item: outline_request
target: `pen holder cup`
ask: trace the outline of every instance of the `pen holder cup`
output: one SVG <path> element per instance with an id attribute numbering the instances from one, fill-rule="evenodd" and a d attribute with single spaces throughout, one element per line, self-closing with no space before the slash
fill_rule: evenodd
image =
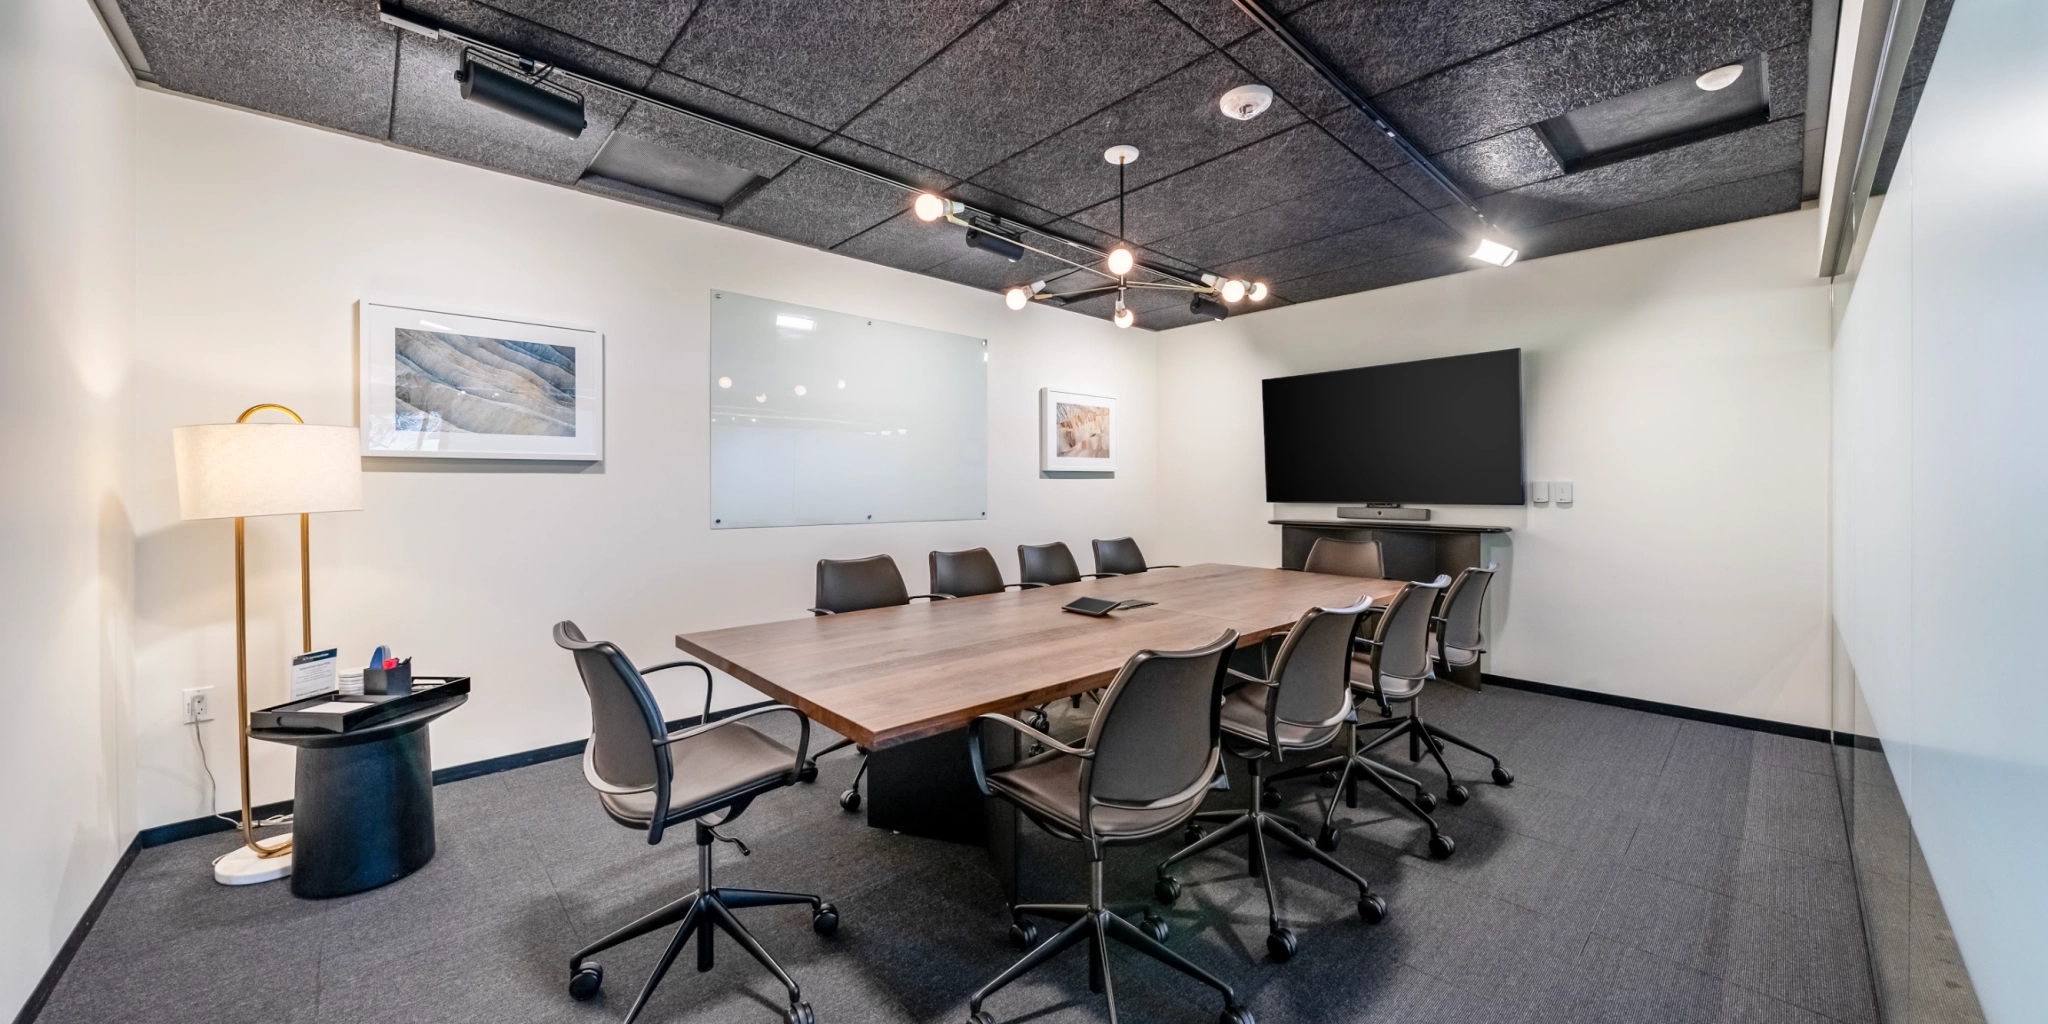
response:
<path id="1" fill-rule="evenodd" d="M 363 693 L 373 695 L 398 695 L 409 694 L 412 690 L 410 659 L 405 659 L 392 669 L 366 668 L 363 672 Z"/>

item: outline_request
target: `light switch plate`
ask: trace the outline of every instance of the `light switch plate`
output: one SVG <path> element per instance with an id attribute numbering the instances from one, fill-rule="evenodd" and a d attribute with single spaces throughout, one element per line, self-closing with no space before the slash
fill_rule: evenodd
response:
<path id="1" fill-rule="evenodd" d="M 1561 481 L 1552 483 L 1552 492 L 1554 500 L 1560 504 L 1569 504 L 1573 502 L 1573 484 L 1569 481 Z"/>
<path id="2" fill-rule="evenodd" d="M 1533 503 L 1548 503 L 1551 499 L 1551 486 L 1549 482 L 1532 481 L 1528 484 L 1529 500 Z"/>

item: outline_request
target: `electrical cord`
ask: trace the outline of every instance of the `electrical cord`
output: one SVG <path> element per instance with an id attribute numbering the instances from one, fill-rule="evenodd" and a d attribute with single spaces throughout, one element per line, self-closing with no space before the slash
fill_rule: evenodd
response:
<path id="1" fill-rule="evenodd" d="M 211 770 L 203 740 L 203 731 L 198 720 L 193 720 L 190 724 L 203 769 L 208 781 L 208 807 L 217 807 L 217 782 Z M 287 813 L 265 818 L 254 822 L 253 827 L 264 827 L 291 823 L 294 815 Z M 210 816 L 218 818 L 238 828 L 242 825 L 239 818 L 215 810 Z"/>

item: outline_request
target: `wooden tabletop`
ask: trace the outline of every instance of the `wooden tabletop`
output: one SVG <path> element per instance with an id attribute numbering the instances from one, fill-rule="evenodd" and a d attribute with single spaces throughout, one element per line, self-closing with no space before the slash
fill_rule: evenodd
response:
<path id="1" fill-rule="evenodd" d="M 1014 711 L 1105 685 L 1135 651 L 1193 649 L 1214 640 L 1226 629 L 1237 629 L 1241 644 L 1253 643 L 1294 623 L 1311 606 L 1346 606 L 1364 595 L 1383 605 L 1404 583 L 1212 563 L 1044 588 L 678 635 L 677 646 L 871 750 L 958 729 L 981 713 Z M 1061 605 L 1081 596 L 1154 601 L 1155 605 L 1096 618 L 1061 611 Z"/>

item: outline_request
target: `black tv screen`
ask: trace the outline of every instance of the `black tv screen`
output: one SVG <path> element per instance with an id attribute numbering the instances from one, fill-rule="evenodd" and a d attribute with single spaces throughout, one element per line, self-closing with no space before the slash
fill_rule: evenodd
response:
<path id="1" fill-rule="evenodd" d="M 1524 502 L 1519 348 L 1478 354 L 1383 365 L 1263 380 L 1267 501 L 1289 503 L 1376 502 L 1518 506 Z"/>

